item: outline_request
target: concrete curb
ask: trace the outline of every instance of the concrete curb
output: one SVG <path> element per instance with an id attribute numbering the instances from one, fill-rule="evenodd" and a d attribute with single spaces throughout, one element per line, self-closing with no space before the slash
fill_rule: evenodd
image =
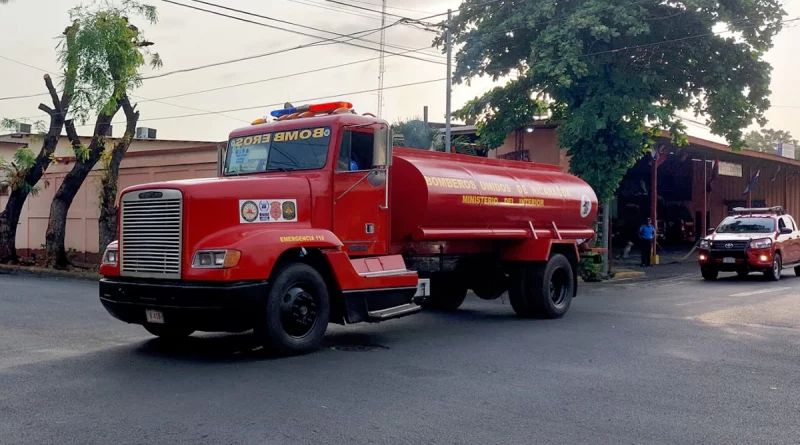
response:
<path id="1" fill-rule="evenodd" d="M 34 266 L 12 265 L 8 265 L 0 264 L 0 275 L 4 274 L 15 275 L 28 275 L 77 279 L 95 281 L 100 279 L 100 276 L 97 272 L 89 270 L 58 270 Z"/>
<path id="2" fill-rule="evenodd" d="M 640 271 L 620 270 L 622 271 L 615 272 L 615 275 L 612 281 L 616 279 L 627 279 L 644 277 L 647 273 Z"/>

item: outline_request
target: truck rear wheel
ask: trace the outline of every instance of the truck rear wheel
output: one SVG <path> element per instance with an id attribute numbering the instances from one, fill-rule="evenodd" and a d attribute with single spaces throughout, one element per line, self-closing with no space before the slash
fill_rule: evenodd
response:
<path id="1" fill-rule="evenodd" d="M 195 331 L 190 328 L 169 326 L 154 324 L 145 324 L 143 327 L 150 333 L 153 335 L 166 340 L 175 340 L 188 337 Z"/>
<path id="2" fill-rule="evenodd" d="M 313 267 L 302 263 L 295 263 L 284 266 L 275 274 L 269 292 L 263 313 L 255 329 L 255 333 L 264 346 L 280 354 L 288 355 L 306 353 L 318 348 L 326 331 L 330 315 L 330 299 L 324 279 Z"/>
<path id="3" fill-rule="evenodd" d="M 430 291 L 430 297 L 420 305 L 426 309 L 442 311 L 455 311 L 462 305 L 466 297 L 468 291 L 465 279 L 460 274 L 454 273 L 442 273 L 431 276 Z"/>
<path id="4" fill-rule="evenodd" d="M 525 264 L 512 274 L 511 281 L 508 292 L 512 307 L 517 315 L 524 318 L 547 318 L 552 319 L 562 317 L 568 310 L 576 290 L 575 281 L 575 271 L 567 258 L 561 254 L 554 254 L 546 264 Z"/>

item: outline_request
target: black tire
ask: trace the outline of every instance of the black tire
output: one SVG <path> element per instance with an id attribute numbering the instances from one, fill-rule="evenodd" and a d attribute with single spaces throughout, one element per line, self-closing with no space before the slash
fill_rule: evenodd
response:
<path id="1" fill-rule="evenodd" d="M 188 337 L 194 332 L 194 329 L 188 328 L 154 324 L 146 324 L 142 326 L 151 334 L 166 340 L 176 340 Z"/>
<path id="2" fill-rule="evenodd" d="M 293 355 L 311 352 L 319 347 L 326 332 L 330 316 L 330 299 L 326 284 L 319 272 L 309 265 L 301 263 L 294 263 L 283 266 L 276 272 L 268 294 L 264 310 L 254 330 L 255 334 L 264 347 L 281 355 Z"/>
<path id="3" fill-rule="evenodd" d="M 711 268 L 701 268 L 701 273 L 703 278 L 708 281 L 713 281 L 717 279 L 719 275 L 719 271 L 715 269 Z"/>
<path id="4" fill-rule="evenodd" d="M 776 253 L 773 260 L 773 267 L 770 269 L 764 272 L 765 278 L 771 281 L 779 281 L 781 278 L 781 273 L 783 268 L 781 255 L 778 253 Z"/>
<path id="5" fill-rule="evenodd" d="M 512 307 L 518 316 L 524 318 L 542 318 L 553 319 L 562 317 L 568 310 L 576 291 L 576 280 L 575 273 L 569 261 L 564 255 L 554 254 L 546 264 L 524 264 L 512 273 L 508 292 Z"/>
<path id="6" fill-rule="evenodd" d="M 749 271 L 747 270 L 739 270 L 736 272 L 738 277 L 743 278 L 745 278 L 749 276 Z"/>
<path id="7" fill-rule="evenodd" d="M 455 272 L 448 273 L 436 274 L 431 277 L 429 298 L 420 305 L 425 309 L 449 312 L 457 310 L 464 303 L 468 290 L 464 278 L 459 274 Z"/>
<path id="8" fill-rule="evenodd" d="M 800 266 L 796 266 L 794 269 L 795 275 L 799 277 L 800 277 Z"/>

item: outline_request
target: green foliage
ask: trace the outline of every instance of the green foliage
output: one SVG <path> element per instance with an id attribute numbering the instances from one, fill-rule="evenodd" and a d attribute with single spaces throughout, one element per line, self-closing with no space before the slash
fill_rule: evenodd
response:
<path id="1" fill-rule="evenodd" d="M 69 112 L 84 123 L 92 112 L 109 115 L 116 111 L 118 101 L 124 93 L 141 85 L 142 79 L 138 69 L 148 62 L 154 68 L 160 67 L 162 63 L 158 54 L 149 52 L 150 43 L 145 39 L 141 30 L 129 23 L 129 16 L 139 16 L 152 25 L 157 22 L 156 8 L 133 0 L 122 0 L 118 5 L 108 0 L 98 0 L 88 6 L 80 5 L 68 11 L 73 24 L 64 31 L 58 49 L 59 60 L 65 73 L 64 88 L 74 92 Z"/>
<path id="2" fill-rule="evenodd" d="M 15 152 L 13 160 L 9 162 L 0 157 L 0 189 L 10 188 L 13 192 L 19 189 L 36 196 L 40 190 L 35 185 L 31 185 L 25 182 L 25 177 L 30 170 L 35 165 L 37 156 L 27 146 L 19 149 Z"/>
<path id="3" fill-rule="evenodd" d="M 435 139 L 438 132 L 428 126 L 421 119 L 410 119 L 406 121 L 399 121 L 392 125 L 393 133 L 402 134 L 403 140 L 401 146 L 410 148 L 414 148 L 428 150 L 432 148 Z"/>
<path id="4" fill-rule="evenodd" d="M 582 257 L 579 264 L 578 271 L 583 280 L 587 282 L 598 282 L 603 280 L 602 269 L 602 256 L 598 254 L 591 254 L 583 258 Z"/>
<path id="5" fill-rule="evenodd" d="M 769 106 L 770 65 L 762 59 L 781 27 L 785 13 L 778 0 L 711 2 L 704 0 L 689 0 L 681 2 L 592 0 L 577 2 L 558 2 L 551 0 L 505 0 L 501 2 L 465 0 L 451 27 L 455 41 L 460 48 L 456 56 L 455 82 L 466 82 L 477 76 L 489 76 L 495 80 L 505 77 L 513 80 L 468 103 L 456 116 L 478 118 L 481 139 L 492 148 L 501 145 L 508 134 L 547 110 L 550 119 L 566 121 L 559 129 L 559 143 L 570 151 L 572 171 L 584 177 L 594 188 L 602 202 L 612 197 L 626 169 L 650 149 L 657 131 L 668 130 L 675 144 L 686 143 L 685 129 L 675 115 L 680 109 L 704 114 L 713 133 L 724 136 L 735 150 L 743 147 L 743 129 L 754 121 L 764 124 L 764 112 Z M 723 26 L 736 36 L 718 32 Z"/>
<path id="6" fill-rule="evenodd" d="M 746 134 L 745 139 L 745 149 L 764 153 L 777 154 L 777 144 L 780 143 L 795 145 L 796 149 L 800 149 L 800 144 L 797 139 L 794 139 L 790 132 L 781 130 L 765 129 L 761 129 L 760 132 L 752 131 Z M 796 157 L 799 154 L 796 150 Z"/>

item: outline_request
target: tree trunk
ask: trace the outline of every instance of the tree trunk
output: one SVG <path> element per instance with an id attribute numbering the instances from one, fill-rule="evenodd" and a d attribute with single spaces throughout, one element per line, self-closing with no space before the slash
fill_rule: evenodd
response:
<path id="1" fill-rule="evenodd" d="M 49 75 L 44 75 L 44 80 L 54 106 L 52 109 L 43 104 L 39 104 L 39 109 L 49 114 L 50 118 L 50 125 L 47 133 L 44 138 L 40 151 L 33 166 L 27 173 L 23 181 L 30 187 L 35 186 L 45 174 L 59 141 L 61 132 L 65 124 L 65 119 L 71 98 L 71 94 L 65 90 L 60 99 Z M 11 192 L 6 207 L 0 215 L 0 262 L 17 262 L 17 256 L 15 239 L 21 214 L 30 189 L 25 187 L 19 187 Z"/>
<path id="2" fill-rule="evenodd" d="M 100 114 L 97 118 L 93 137 L 89 146 L 88 158 L 83 160 L 78 159 L 71 170 L 64 179 L 55 195 L 51 204 L 49 222 L 45 237 L 46 241 L 46 257 L 47 265 L 51 267 L 65 267 L 70 263 L 65 246 L 66 227 L 68 211 L 76 195 L 87 177 L 101 157 L 105 148 L 105 135 L 114 116 L 120 108 L 120 104 L 118 100 L 116 107 L 111 114 Z M 72 121 L 65 124 L 67 134 L 74 147 L 81 145 Z"/>
<path id="3" fill-rule="evenodd" d="M 126 130 L 124 136 L 115 146 L 101 181 L 102 186 L 100 215 L 98 220 L 99 226 L 99 252 L 103 253 L 110 243 L 117 239 L 118 217 L 117 197 L 118 191 L 118 178 L 120 165 L 131 143 L 139 117 L 139 112 L 131 105 L 128 96 L 123 96 L 120 101 L 123 110 L 126 116 Z"/>

